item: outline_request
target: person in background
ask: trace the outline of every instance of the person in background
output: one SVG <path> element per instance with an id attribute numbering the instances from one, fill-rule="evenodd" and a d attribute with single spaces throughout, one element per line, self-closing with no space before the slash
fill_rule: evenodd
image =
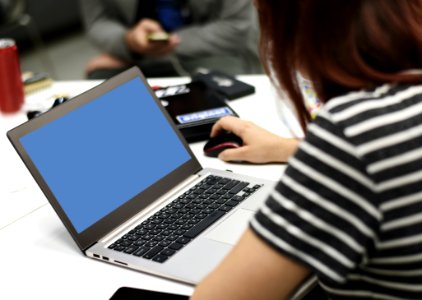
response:
<path id="1" fill-rule="evenodd" d="M 349 1 L 327 0 L 255 0 L 260 21 L 263 60 L 276 85 L 283 88 L 290 96 L 306 129 L 306 136 L 288 162 L 286 171 L 265 203 L 253 218 L 242 238 L 223 262 L 196 287 L 192 299 L 285 299 L 311 274 L 316 275 L 319 283 L 330 299 L 422 299 L 422 35 L 422 0 L 359 0 Z M 261 130 L 255 125 L 232 118 L 226 118 L 216 125 L 215 131 L 224 129 L 232 131 L 246 141 L 246 146 L 237 153 L 237 158 L 246 157 L 251 160 L 267 156 L 266 152 L 274 145 L 274 136 L 263 131 L 255 138 L 249 133 Z M 298 84 L 297 71 L 312 81 L 319 99 L 325 103 L 316 119 L 310 123 Z M 255 145 L 261 145 L 261 153 Z"/>
<path id="2" fill-rule="evenodd" d="M 226 1 L 222 0 L 130 0 L 126 1 L 110 0 L 84 0 L 80 2 L 84 24 L 89 37 L 93 42 L 103 53 L 89 62 L 86 70 L 89 77 L 109 77 L 135 64 L 139 66 L 147 77 L 187 75 L 195 73 L 198 68 L 218 70 L 234 75 L 239 74 L 260 73 L 262 70 L 258 53 L 258 31 L 256 14 L 251 1 L 247 0 Z M 168 33 L 168 39 L 164 36 Z"/>

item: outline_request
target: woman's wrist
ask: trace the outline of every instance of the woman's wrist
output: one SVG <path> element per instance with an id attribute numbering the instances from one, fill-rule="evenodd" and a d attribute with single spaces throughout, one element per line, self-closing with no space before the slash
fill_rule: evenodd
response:
<path id="1" fill-rule="evenodd" d="M 275 162 L 284 163 L 286 163 L 291 156 L 296 152 L 300 140 L 295 138 L 279 138 L 275 141 L 275 145 L 270 148 L 274 151 L 273 152 L 271 156 Z"/>

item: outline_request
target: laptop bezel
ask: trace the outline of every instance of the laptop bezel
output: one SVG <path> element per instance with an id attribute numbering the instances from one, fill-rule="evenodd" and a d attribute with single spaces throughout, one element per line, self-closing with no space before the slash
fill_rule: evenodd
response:
<path id="1" fill-rule="evenodd" d="M 138 213 L 168 191 L 168 187 L 176 185 L 202 169 L 201 165 L 191 150 L 186 140 L 177 128 L 173 121 L 152 90 L 138 67 L 133 67 L 103 82 L 91 89 L 71 99 L 49 111 L 10 130 L 7 134 L 8 138 L 48 200 L 80 249 L 83 252 L 103 237 Z M 150 94 L 190 156 L 188 161 L 143 191 L 109 214 L 105 216 L 83 231 L 78 233 L 40 173 L 38 171 L 28 154 L 20 142 L 20 138 L 57 119 L 127 82 L 138 77 L 147 88 Z"/>

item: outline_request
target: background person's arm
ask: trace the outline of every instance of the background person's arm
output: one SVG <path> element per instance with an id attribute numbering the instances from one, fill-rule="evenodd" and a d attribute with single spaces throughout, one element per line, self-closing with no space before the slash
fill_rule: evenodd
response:
<path id="1" fill-rule="evenodd" d="M 125 24 L 117 20 L 117 12 L 112 9 L 104 0 L 80 0 L 80 5 L 85 29 L 89 38 L 102 52 L 106 52 L 126 61 L 130 61 L 133 55 L 126 45 L 125 40 L 125 36 L 128 29 Z"/>
<path id="2" fill-rule="evenodd" d="M 175 32 L 180 37 L 181 43 L 175 50 L 176 54 L 186 57 L 198 57 L 210 55 L 232 55 L 239 51 L 239 47 L 245 46 L 245 40 L 254 29 L 257 33 L 256 22 L 252 1 L 248 0 L 238 0 L 234 1 L 220 0 L 216 0 L 210 5 L 209 16 L 206 16 L 209 21 L 201 23 L 196 22 L 195 23 Z M 204 5 L 200 0 L 197 5 Z"/>
<path id="3" fill-rule="evenodd" d="M 198 285 L 191 299 L 193 300 L 238 299 L 246 300 L 267 299 L 269 300 L 274 299 L 280 300 L 285 299 L 294 292 L 299 285 L 305 280 L 310 273 L 308 269 L 277 252 L 254 234 L 249 228 L 239 242 L 219 266 Z"/>

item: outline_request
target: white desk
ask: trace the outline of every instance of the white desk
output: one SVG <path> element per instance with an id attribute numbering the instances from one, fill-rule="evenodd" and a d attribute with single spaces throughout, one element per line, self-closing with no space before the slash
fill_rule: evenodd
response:
<path id="1" fill-rule="evenodd" d="M 46 101 L 46 106 L 51 105 L 53 95 L 66 93 L 71 97 L 99 83 L 94 81 L 81 81 L 79 82 L 57 82 L 51 88 L 27 97 L 26 104 L 20 113 L 9 116 L 0 115 L 0 268 L 0 299 L 108 299 L 116 289 L 122 286 L 130 286 L 154 290 L 170 291 L 182 294 L 192 294 L 193 287 L 89 259 L 83 256 L 37 186 L 5 136 L 6 131 L 26 120 L 25 110 Z M 231 106 L 241 117 L 255 122 L 273 132 L 287 137 L 301 134 L 298 124 L 286 106 L 282 104 L 265 76 L 243 76 L 239 78 L 256 86 L 256 94 L 229 102 Z M 229 170 L 277 181 L 284 169 L 282 165 L 275 164 L 257 165 L 225 163 L 217 159 L 205 157 L 202 153 L 203 142 L 191 143 L 191 148 L 203 166 Z M 169 79 L 151 80 L 151 84 L 166 85 L 175 84 L 189 81 L 180 77 L 179 79 Z"/>

